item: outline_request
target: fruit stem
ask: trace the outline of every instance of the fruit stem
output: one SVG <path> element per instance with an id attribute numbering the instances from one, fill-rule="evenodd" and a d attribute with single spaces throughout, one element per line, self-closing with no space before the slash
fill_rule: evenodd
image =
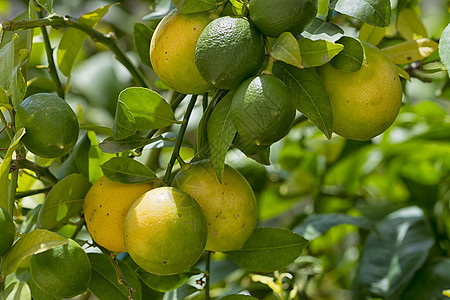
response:
<path id="1" fill-rule="evenodd" d="M 210 267 L 211 251 L 206 250 L 205 253 L 206 251 L 205 274 L 205 300 L 210 300 Z"/>
<path id="2" fill-rule="evenodd" d="M 64 100 L 65 96 L 65 92 L 57 72 L 53 56 L 53 50 L 46 27 L 41 27 L 41 30 L 44 41 L 45 50 L 47 58 L 48 66 L 48 70 L 53 81 L 56 87 L 56 91 L 59 97 L 63 98 Z M 42 12 L 42 8 L 39 8 L 37 11 L 39 17 L 41 18 L 43 17 Z"/>
<path id="3" fill-rule="evenodd" d="M 268 63 L 266 67 L 262 72 L 261 70 L 261 74 L 266 75 L 272 75 L 273 66 L 276 59 L 271 55 L 272 49 L 272 48 L 268 40 L 267 36 L 264 35 L 264 42 L 266 50 L 269 55 L 269 58 Z"/>
<path id="4" fill-rule="evenodd" d="M 198 96 L 199 95 L 193 95 L 190 102 L 189 103 L 186 112 L 184 116 L 183 122 L 181 126 L 178 134 L 176 140 L 175 146 L 170 159 L 164 176 L 163 181 L 166 185 L 170 185 L 171 183 L 171 178 L 170 178 L 173 167 L 176 160 L 179 155 L 179 153 L 184 135 L 185 134 L 188 123 L 190 117 Z"/>

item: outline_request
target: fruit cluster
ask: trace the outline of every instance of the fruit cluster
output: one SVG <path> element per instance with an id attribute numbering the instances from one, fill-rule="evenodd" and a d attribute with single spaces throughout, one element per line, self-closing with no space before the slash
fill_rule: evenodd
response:
<path id="1" fill-rule="evenodd" d="M 153 184 L 127 184 L 110 181 L 105 176 L 98 180 L 90 189 L 85 198 L 84 205 L 84 213 L 87 227 L 93 239 L 99 245 L 113 252 L 128 252 L 132 259 L 144 270 L 159 275 L 168 275 L 184 272 L 196 263 L 205 249 L 210 251 L 221 252 L 236 250 L 242 247 L 253 231 L 257 221 L 257 212 L 256 199 L 250 186 L 244 177 L 231 167 L 226 166 L 221 184 L 210 160 L 202 160 L 184 166 L 174 178 L 173 187 L 159 187 Z"/>

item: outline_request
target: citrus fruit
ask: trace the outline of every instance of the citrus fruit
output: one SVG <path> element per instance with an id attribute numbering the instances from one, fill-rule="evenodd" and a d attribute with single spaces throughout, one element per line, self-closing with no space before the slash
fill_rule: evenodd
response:
<path id="1" fill-rule="evenodd" d="M 37 286 L 49 295 L 58 298 L 67 298 L 74 297 L 83 293 L 87 290 L 91 277 L 91 265 L 88 256 L 79 244 L 68 238 L 68 243 L 38 254 L 32 256 L 30 262 L 30 268 L 32 277 Z"/>
<path id="2" fill-rule="evenodd" d="M 237 88 L 244 80 L 256 74 L 260 68 L 264 60 L 265 49 L 262 36 L 247 19 L 237 17 L 225 16 L 214 20 L 205 27 L 198 40 L 195 51 L 195 62 L 201 75 L 204 78 L 215 87 L 228 90 Z"/>
<path id="3" fill-rule="evenodd" d="M 268 36 L 276 38 L 283 32 L 290 32 L 295 36 L 299 35 L 314 19 L 317 13 L 318 8 L 318 4 L 317 0 L 279 0 L 275 1 L 271 0 L 251 0 L 248 7 L 250 16 L 250 18 L 258 29 L 259 31 Z"/>
<path id="4" fill-rule="evenodd" d="M 124 224 L 124 239 L 129 255 L 145 271 L 159 275 L 170 275 L 184 272 L 195 264 L 201 256 L 205 246 L 207 229 L 205 217 L 200 207 L 194 199 L 186 193 L 173 187 L 158 187 L 146 193 L 136 200 L 128 212 Z"/>
<path id="5" fill-rule="evenodd" d="M 152 188 L 152 184 L 148 183 L 134 184 L 126 184 L 112 181 L 103 176 L 96 182 L 91 187 L 85 197 L 84 202 L 84 215 L 88 231 L 96 243 L 105 248 L 111 251 L 120 252 L 127 252 L 123 238 L 123 224 L 126 215 L 129 209 L 136 199 Z"/>
<path id="6" fill-rule="evenodd" d="M 253 231 L 254 227 L 256 226 L 258 214 L 256 200 L 252 189 L 244 177 L 238 172 L 226 164 L 223 174 L 222 183 L 219 182 L 211 160 L 203 160 L 184 166 L 175 177 L 173 183 L 175 186 L 189 194 L 195 199 L 202 209 L 206 217 L 208 228 L 208 237 L 205 249 L 211 251 L 222 252 L 240 249 L 244 244 Z"/>
<path id="7" fill-rule="evenodd" d="M 0 229 L 1 227 L 0 234 L 0 257 L 4 255 L 8 252 L 12 245 L 14 241 L 15 235 L 15 226 L 12 218 L 8 212 L 2 207 L 0 207 Z"/>
<path id="8" fill-rule="evenodd" d="M 399 111 L 402 100 L 402 89 L 399 77 L 394 66 L 385 54 L 375 46 L 362 42 L 364 50 L 365 58 L 362 66 L 358 71 L 352 72 L 347 72 L 341 71 L 335 68 L 329 63 L 319 68 L 319 72 L 328 93 L 333 113 L 333 130 L 336 134 L 350 139 L 359 140 L 369 140 L 385 131 L 394 121 Z"/>
<path id="9" fill-rule="evenodd" d="M 195 63 L 194 54 L 197 40 L 205 26 L 211 21 L 207 12 L 184 14 L 175 9 L 162 19 L 155 30 L 151 40 L 150 49 L 150 58 L 153 69 L 159 78 L 169 87 L 181 93 L 188 94 L 201 94 L 211 89 L 211 87 L 202 77 L 198 71 Z"/>
<path id="10" fill-rule="evenodd" d="M 68 104 L 61 98 L 56 95 L 45 93 L 38 93 L 30 96 L 23 101 L 17 108 L 15 118 L 15 125 L 16 129 L 25 128 L 26 132 L 21 140 L 28 150 L 39 156 L 49 158 L 55 158 L 67 154 L 74 146 L 78 138 L 79 128 L 79 124 L 76 115 Z"/>
<path id="11" fill-rule="evenodd" d="M 271 75 L 262 75 L 250 78 L 243 82 L 235 92 L 230 110 L 230 115 L 237 132 L 241 139 L 243 144 L 261 146 L 268 146 L 279 140 L 287 134 L 292 126 L 295 116 L 296 110 L 296 106 L 294 98 L 287 86 L 279 79 Z M 249 151 L 244 151 L 247 155 Z"/>

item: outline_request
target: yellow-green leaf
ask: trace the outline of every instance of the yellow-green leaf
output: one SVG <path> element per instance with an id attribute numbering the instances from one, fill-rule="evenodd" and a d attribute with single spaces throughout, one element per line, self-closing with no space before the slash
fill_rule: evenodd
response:
<path id="1" fill-rule="evenodd" d="M 427 38 L 428 36 L 427 32 L 423 24 L 414 11 L 410 9 L 406 8 L 401 10 L 398 16 L 397 24 L 398 30 L 401 36 L 406 40 L 414 40 L 422 38 Z"/>
<path id="2" fill-rule="evenodd" d="M 379 27 L 371 25 L 367 23 L 364 23 L 361 27 L 359 34 L 359 40 L 364 41 L 371 44 L 376 46 L 383 38 L 384 37 L 387 30 L 387 27 Z"/>
<path id="3" fill-rule="evenodd" d="M 393 63 L 398 64 L 405 64 L 424 59 L 429 56 L 438 49 L 438 43 L 430 39 L 426 38 L 416 40 L 408 41 L 388 47 L 382 49 L 383 52 L 390 58 Z"/>
<path id="4" fill-rule="evenodd" d="M 399 66 L 395 65 L 397 72 L 399 76 L 409 81 L 411 81 L 411 77 L 410 76 L 406 71 L 407 70 L 405 70 Z"/>
<path id="5" fill-rule="evenodd" d="M 46 251 L 63 244 L 67 244 L 67 239 L 51 231 L 43 229 L 36 229 L 22 236 L 14 245 L 8 253 L 3 260 L 3 271 L 4 275 L 9 274 L 15 271 L 23 260 L 29 257 L 34 254 L 40 253 Z"/>
<path id="6" fill-rule="evenodd" d="M 301 62 L 301 58 L 299 45 L 296 38 L 289 32 L 284 32 L 277 38 L 276 42 L 273 47 L 273 51 L 271 53 L 272 57 L 276 59 L 297 67 L 302 67 Z"/>
<path id="7" fill-rule="evenodd" d="M 302 65 L 305 67 L 314 67 L 322 65 L 328 62 L 341 51 L 343 50 L 344 46 L 340 44 L 335 44 L 325 40 L 316 40 L 314 41 L 306 38 L 298 40 L 300 48 L 300 52 L 302 60 Z"/>

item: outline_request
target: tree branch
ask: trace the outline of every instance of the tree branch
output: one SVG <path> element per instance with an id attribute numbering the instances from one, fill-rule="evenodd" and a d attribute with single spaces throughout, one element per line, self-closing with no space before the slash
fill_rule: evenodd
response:
<path id="1" fill-rule="evenodd" d="M 119 46 L 113 34 L 106 35 L 79 21 L 75 18 L 68 16 L 63 17 L 55 14 L 52 14 L 44 18 L 28 20 L 16 21 L 11 20 L 2 22 L 0 25 L 3 31 L 15 31 L 41 27 L 46 26 L 50 26 L 55 29 L 72 27 L 82 31 L 88 35 L 91 39 L 104 45 L 110 49 L 115 55 L 117 60 L 125 66 L 131 74 L 137 85 L 144 87 L 149 87 L 143 74 L 139 69 L 134 66 L 130 60 Z"/>

